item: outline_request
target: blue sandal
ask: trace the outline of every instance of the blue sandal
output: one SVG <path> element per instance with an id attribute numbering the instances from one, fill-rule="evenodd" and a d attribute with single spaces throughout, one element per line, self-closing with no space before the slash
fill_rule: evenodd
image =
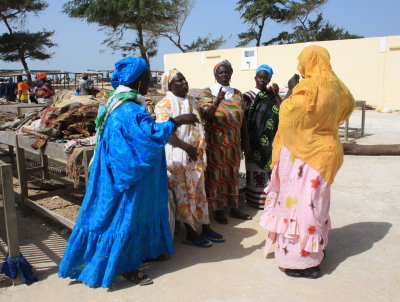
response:
<path id="1" fill-rule="evenodd" d="M 224 239 L 223 236 L 221 234 L 217 233 L 211 233 L 206 235 L 208 240 L 216 243 L 221 243 L 225 242 L 225 237 Z M 217 237 L 221 237 L 223 238 L 215 238 Z"/>
<path id="2" fill-rule="evenodd" d="M 188 245 L 190 245 L 202 248 L 210 248 L 212 245 L 213 244 L 209 241 L 205 239 L 201 239 L 196 241 L 191 241 L 185 240 L 181 242 Z"/>

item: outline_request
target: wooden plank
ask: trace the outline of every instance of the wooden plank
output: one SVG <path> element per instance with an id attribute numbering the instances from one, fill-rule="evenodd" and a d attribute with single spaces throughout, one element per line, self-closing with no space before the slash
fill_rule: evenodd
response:
<path id="1" fill-rule="evenodd" d="M 47 142 L 45 146 L 43 151 L 33 149 L 31 146 L 36 140 L 36 138 L 32 136 L 17 136 L 19 146 L 25 150 L 36 154 L 40 154 L 40 152 L 47 156 L 58 158 L 58 159 L 67 160 L 67 156 L 64 151 L 64 144 L 60 143 L 51 142 Z"/>
<path id="2" fill-rule="evenodd" d="M 16 159 L 18 175 L 19 182 L 19 186 L 20 200 L 22 205 L 23 205 L 23 201 L 25 197 L 28 197 L 27 180 L 27 175 L 25 159 L 25 153 L 24 149 L 20 148 L 18 144 L 18 140 L 16 138 Z"/>
<path id="3" fill-rule="evenodd" d="M 19 246 L 18 227 L 17 220 L 17 216 L 15 204 L 15 199 L 13 187 L 12 176 L 12 170 L 11 165 L 1 162 L 0 166 L 1 182 L 2 189 L 5 218 L 6 229 L 8 250 L 10 257 L 19 257 L 20 253 Z"/>
<path id="4" fill-rule="evenodd" d="M 40 205 L 34 201 L 28 198 L 25 198 L 24 201 L 25 204 L 33 209 L 46 216 L 59 223 L 72 230 L 75 224 L 75 223 L 60 215 Z"/>
<path id="5" fill-rule="evenodd" d="M 8 144 L 8 149 L 9 153 L 10 161 L 12 165 L 15 165 L 14 151 L 14 147 L 9 145 Z"/>
<path id="6" fill-rule="evenodd" d="M 50 179 L 49 174 L 48 157 L 42 152 L 40 152 L 40 156 L 42 168 L 42 178 L 45 179 Z"/>
<path id="7" fill-rule="evenodd" d="M 0 111 L 2 112 L 6 112 L 20 114 L 24 114 L 34 112 L 32 111 L 43 109 L 41 108 L 46 107 L 42 104 L 14 104 L 12 105 L 0 105 Z"/>
<path id="8" fill-rule="evenodd" d="M 11 146 L 15 146 L 16 141 L 15 139 L 16 135 L 15 132 L 11 131 L 0 131 L 0 143 L 5 144 Z"/>
<path id="9" fill-rule="evenodd" d="M 44 167 L 42 166 L 37 166 L 39 167 L 28 168 L 27 167 L 26 172 L 32 173 L 34 172 L 43 171 Z"/>

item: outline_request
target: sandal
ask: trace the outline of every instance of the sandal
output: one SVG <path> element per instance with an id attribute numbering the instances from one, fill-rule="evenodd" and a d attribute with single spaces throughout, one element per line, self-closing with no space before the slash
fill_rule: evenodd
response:
<path id="1" fill-rule="evenodd" d="M 203 232 L 202 236 L 203 235 L 210 241 L 217 243 L 221 243 L 225 242 L 225 238 L 221 234 L 214 232 L 215 233 L 205 234 Z"/>
<path id="2" fill-rule="evenodd" d="M 221 210 L 219 210 L 215 212 L 215 220 L 220 224 L 228 224 L 228 221 L 223 211 Z"/>
<path id="3" fill-rule="evenodd" d="M 209 241 L 205 239 L 202 239 L 194 241 L 185 240 L 181 242 L 188 245 L 190 245 L 202 248 L 210 248 L 212 245 L 213 244 Z"/>
<path id="4" fill-rule="evenodd" d="M 312 267 L 305 269 L 284 269 L 284 271 L 287 276 L 301 278 L 301 277 L 305 278 L 316 279 L 320 277 L 321 277 L 321 272 L 319 266 L 315 266 L 317 267 Z"/>
<path id="5" fill-rule="evenodd" d="M 248 214 L 242 212 L 237 209 L 231 209 L 231 213 L 230 211 L 231 217 L 240 219 L 245 220 L 252 220 L 252 217 Z"/>
<path id="6" fill-rule="evenodd" d="M 145 273 L 142 271 L 138 270 L 134 270 L 134 271 L 127 273 L 124 274 L 124 277 L 128 280 L 140 285 L 140 286 L 149 285 L 154 283 L 152 279 Z"/>

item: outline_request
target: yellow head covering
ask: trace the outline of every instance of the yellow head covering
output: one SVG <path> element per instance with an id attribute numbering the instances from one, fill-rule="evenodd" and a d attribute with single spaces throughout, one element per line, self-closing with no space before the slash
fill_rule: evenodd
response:
<path id="1" fill-rule="evenodd" d="M 175 68 L 172 68 L 172 69 L 166 72 L 164 72 L 163 77 L 162 75 L 161 82 L 162 90 L 167 91 L 168 91 L 168 86 L 172 81 L 175 76 L 179 73 L 181 72 Z"/>
<path id="2" fill-rule="evenodd" d="M 303 49 L 298 58 L 298 69 L 304 78 L 294 87 L 292 95 L 283 102 L 280 108 L 279 119 L 279 127 L 273 143 L 272 167 L 278 162 L 281 148 L 284 145 L 289 149 L 293 157 L 301 160 L 320 173 L 329 184 L 333 183 L 334 178 L 343 161 L 343 149 L 338 136 L 338 128 L 341 122 L 348 119 L 354 107 L 354 100 L 349 90 L 336 75 L 332 69 L 328 50 L 322 47 L 313 45 Z"/>
<path id="3" fill-rule="evenodd" d="M 303 49 L 298 58 L 298 70 L 303 77 L 304 78 L 312 78 L 320 83 L 320 84 L 325 81 L 328 80 L 336 79 L 336 76 L 331 66 L 330 61 L 330 55 L 327 49 L 323 47 L 315 45 L 311 45 Z"/>

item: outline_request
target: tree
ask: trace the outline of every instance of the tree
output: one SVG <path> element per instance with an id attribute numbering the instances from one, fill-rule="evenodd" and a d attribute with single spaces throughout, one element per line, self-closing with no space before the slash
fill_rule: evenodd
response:
<path id="1" fill-rule="evenodd" d="M 245 46 L 255 40 L 256 42 L 256 46 L 261 46 L 261 39 L 265 24 L 266 20 L 269 19 L 279 22 L 283 20 L 284 5 L 286 4 L 287 0 L 241 0 L 237 2 L 237 6 L 236 10 L 241 12 L 241 17 L 245 23 L 251 24 L 249 30 L 238 35 L 240 41 L 236 46 Z"/>
<path id="2" fill-rule="evenodd" d="M 14 62 L 20 60 L 30 82 L 32 80 L 30 71 L 27 63 L 27 59 L 40 60 L 45 60 L 51 58 L 53 54 L 48 52 L 48 48 L 56 46 L 50 39 L 54 32 L 44 30 L 39 32 L 33 33 L 22 30 L 28 14 L 32 13 L 36 15 L 48 6 L 47 2 L 40 0 L 14 0 L 10 1 L 0 1 L 0 18 L 4 23 L 8 31 L 0 36 L 0 59 L 5 61 Z"/>
<path id="3" fill-rule="evenodd" d="M 70 0 L 63 5 L 63 12 L 74 18 L 84 19 L 89 23 L 98 23 L 108 36 L 108 38 L 102 42 L 114 50 L 120 50 L 125 54 L 139 52 L 140 56 L 149 64 L 149 59 L 157 54 L 157 47 L 158 43 L 157 39 L 160 28 L 166 24 L 172 17 L 171 10 L 172 12 L 171 2 L 164 0 Z M 126 35 L 132 31 L 135 31 L 135 38 L 127 42 L 124 40 Z"/>
<path id="4" fill-rule="evenodd" d="M 296 24 L 300 27 L 305 31 L 309 30 L 307 24 L 309 21 L 309 17 L 311 13 L 318 9 L 325 4 L 329 0 L 293 0 L 287 1 L 283 4 L 284 8 L 283 12 L 284 16 L 283 22 L 285 23 Z M 310 32 L 311 41 L 316 41 L 317 38 L 315 32 Z"/>
<path id="5" fill-rule="evenodd" d="M 174 17 L 164 26 L 160 28 L 160 36 L 164 37 L 168 39 L 179 49 L 183 52 L 199 51 L 206 50 L 210 50 L 217 49 L 227 41 L 221 36 L 216 39 L 212 39 L 210 34 L 206 37 L 199 37 L 194 41 L 189 44 L 182 44 L 182 29 L 195 3 L 195 0 L 172 0 L 172 6 L 174 9 L 173 13 Z"/>
<path id="6" fill-rule="evenodd" d="M 351 39 L 362 38 L 362 36 L 351 34 L 343 28 L 336 28 L 327 21 L 324 20 L 321 12 L 314 21 L 307 20 L 307 23 L 294 27 L 294 31 L 291 33 L 286 32 L 282 32 L 276 37 L 263 44 L 265 45 L 278 44 L 286 44 L 313 41 L 339 40 L 342 39 Z"/>

